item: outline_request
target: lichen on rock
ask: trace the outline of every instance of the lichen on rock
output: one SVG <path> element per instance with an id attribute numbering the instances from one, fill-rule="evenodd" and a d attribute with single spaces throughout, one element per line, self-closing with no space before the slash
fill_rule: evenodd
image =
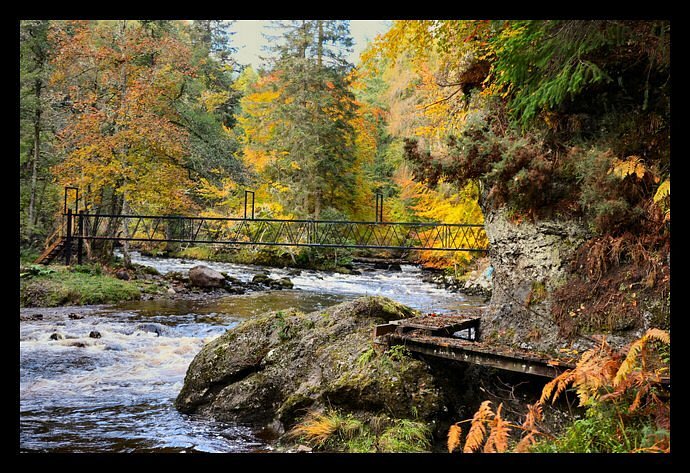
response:
<path id="1" fill-rule="evenodd" d="M 190 364 L 183 387 L 174 404 L 183 412 L 198 412 L 208 414 L 217 419 L 264 424 L 281 425 L 285 431 L 309 411 L 330 408 L 357 413 L 364 417 L 386 414 L 396 418 L 433 419 L 442 408 L 442 394 L 426 364 L 402 353 L 377 353 L 372 347 L 373 325 L 418 315 L 414 310 L 383 297 L 364 297 L 321 311 L 305 314 L 293 310 L 269 313 L 249 320 L 207 344 Z"/>

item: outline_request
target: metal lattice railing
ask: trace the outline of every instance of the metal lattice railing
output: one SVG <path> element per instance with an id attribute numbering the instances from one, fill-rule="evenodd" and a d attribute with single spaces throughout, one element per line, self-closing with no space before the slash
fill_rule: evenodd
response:
<path id="1" fill-rule="evenodd" d="M 488 241 L 483 225 L 465 224 L 343 221 L 197 217 L 87 214 L 80 212 L 76 217 L 82 220 L 83 229 L 81 233 L 77 232 L 73 237 L 79 239 L 160 242 L 212 243 L 246 245 L 296 246 L 388 249 L 459 251 L 487 251 Z"/>

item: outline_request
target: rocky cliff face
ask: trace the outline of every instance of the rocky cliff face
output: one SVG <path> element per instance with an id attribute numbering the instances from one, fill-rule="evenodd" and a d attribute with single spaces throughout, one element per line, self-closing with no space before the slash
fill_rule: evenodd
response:
<path id="1" fill-rule="evenodd" d="M 486 213 L 485 227 L 490 243 L 490 260 L 494 271 L 492 277 L 493 289 L 488 314 L 482 321 L 482 339 L 532 349 L 549 351 L 566 343 L 558 336 L 558 327 L 552 322 L 550 293 L 560 285 L 566 283 L 566 266 L 569 258 L 588 236 L 582 224 L 572 220 L 543 220 L 535 223 L 529 222 L 514 223 L 506 215 L 505 209 Z"/>

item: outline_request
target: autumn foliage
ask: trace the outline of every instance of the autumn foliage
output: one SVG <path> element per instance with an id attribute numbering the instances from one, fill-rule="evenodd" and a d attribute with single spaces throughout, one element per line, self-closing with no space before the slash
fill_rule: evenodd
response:
<path id="1" fill-rule="evenodd" d="M 54 172 L 62 184 L 78 186 L 85 195 L 87 205 L 98 205 L 107 189 L 126 196 L 131 206 L 142 211 L 171 211 L 188 205 L 186 190 L 192 186 L 181 165 L 186 151 L 187 133 L 177 125 L 178 115 L 174 105 L 186 77 L 194 74 L 190 61 L 190 50 L 172 35 L 155 38 L 145 33 L 142 25 L 124 21 L 111 22 L 69 21 L 56 24 L 51 33 L 56 47 L 52 80 L 56 94 L 60 94 L 61 104 L 70 111 L 69 120 L 59 134 L 58 141 L 67 158 L 54 167 Z"/>
<path id="2" fill-rule="evenodd" d="M 544 420 L 543 406 L 550 401 L 553 405 L 569 388 L 574 390 L 581 406 L 588 408 L 588 412 L 603 411 L 613 420 L 614 428 L 612 432 L 601 432 L 601 435 L 611 435 L 614 439 L 607 439 L 608 443 L 629 447 L 631 451 L 670 452 L 669 416 L 670 410 L 667 394 L 661 387 L 662 377 L 668 374 L 668 368 L 663 359 L 663 347 L 670 344 L 670 332 L 650 328 L 641 338 L 630 344 L 625 354 L 615 352 L 603 339 L 599 346 L 589 350 L 583 354 L 573 369 L 566 370 L 544 386 L 539 401 L 529 406 L 523 422 L 519 424 L 505 420 L 501 415 L 502 404 L 494 411 L 491 407 L 491 401 L 484 401 L 471 419 L 451 425 L 448 434 L 448 451 L 452 453 L 460 448 L 462 430 L 459 424 L 470 421 L 470 427 L 464 441 L 463 452 L 501 453 L 506 452 L 523 453 L 531 451 L 534 445 L 548 437 L 547 442 L 557 447 L 562 444 L 566 452 L 572 445 L 540 430 L 540 423 Z M 653 429 L 636 443 L 628 438 L 626 423 L 639 423 L 641 419 L 651 419 Z M 594 448 L 599 448 L 607 443 L 594 442 Z"/>

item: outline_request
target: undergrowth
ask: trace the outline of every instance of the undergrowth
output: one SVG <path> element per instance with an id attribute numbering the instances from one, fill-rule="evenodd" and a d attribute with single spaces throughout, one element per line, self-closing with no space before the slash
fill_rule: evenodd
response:
<path id="1" fill-rule="evenodd" d="M 540 400 L 529 407 L 521 424 L 506 421 L 502 415 L 502 403 L 494 412 L 490 401 L 484 401 L 472 418 L 452 425 L 448 433 L 448 451 L 498 453 L 509 452 L 521 453 L 530 452 L 618 453 L 623 452 L 670 452 L 670 393 L 661 386 L 662 376 L 668 375 L 668 360 L 663 347 L 670 345 L 670 333 L 659 329 L 650 329 L 641 338 L 630 344 L 626 353 L 616 352 L 602 340 L 601 345 L 584 353 L 573 369 L 565 371 L 544 386 Z M 543 407 L 549 400 L 553 403 L 568 389 L 575 390 L 581 406 L 587 408 L 585 418 L 576 421 L 557 439 L 544 433 L 540 426 L 543 416 Z M 465 435 L 462 425 L 468 422 L 471 426 Z"/>
<path id="2" fill-rule="evenodd" d="M 568 283 L 561 286 L 553 292 L 552 314 L 559 327 L 560 335 L 569 339 L 577 333 L 588 333 L 602 331 L 612 332 L 641 326 L 644 311 L 651 311 L 654 318 L 651 322 L 654 326 L 670 327 L 670 307 L 666 304 L 653 310 L 647 302 L 664 301 L 670 292 L 669 241 L 663 234 L 647 234 L 637 235 L 627 232 L 617 237 L 607 235 L 590 239 L 578 249 L 571 263 Z"/>
<path id="3" fill-rule="evenodd" d="M 323 412 L 312 412 L 308 414 L 288 433 L 288 437 L 306 443 L 316 449 L 351 453 L 398 452 L 427 452 L 431 450 L 431 432 L 428 426 L 422 422 L 406 419 L 394 419 L 379 417 L 372 418 L 367 422 L 356 418 L 351 414 L 344 414 L 332 408 Z"/>

